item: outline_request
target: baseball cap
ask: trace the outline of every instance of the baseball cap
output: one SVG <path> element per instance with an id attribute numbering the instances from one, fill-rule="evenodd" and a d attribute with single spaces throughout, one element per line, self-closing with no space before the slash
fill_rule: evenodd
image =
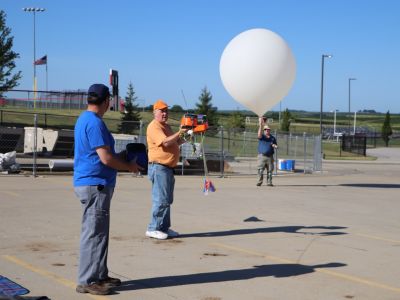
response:
<path id="1" fill-rule="evenodd" d="M 267 124 L 266 126 L 265 124 L 264 129 L 269 129 L 270 131 L 270 128 Z"/>
<path id="2" fill-rule="evenodd" d="M 158 100 L 154 103 L 153 108 L 153 110 L 162 110 L 166 108 L 168 108 L 168 106 L 164 101 L 160 99 L 161 100 Z"/>
<path id="3" fill-rule="evenodd" d="M 100 103 L 104 101 L 109 96 L 110 96 L 109 88 L 103 84 L 94 84 L 90 86 L 88 90 L 88 101 L 92 103 Z"/>

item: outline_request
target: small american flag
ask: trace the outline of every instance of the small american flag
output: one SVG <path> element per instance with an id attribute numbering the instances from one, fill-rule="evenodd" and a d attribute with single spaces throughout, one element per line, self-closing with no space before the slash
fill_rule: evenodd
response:
<path id="1" fill-rule="evenodd" d="M 40 65 L 47 64 L 47 55 L 43 56 L 43 57 L 39 59 L 34 62 L 34 65 Z"/>
<path id="2" fill-rule="evenodd" d="M 210 179 L 206 179 L 204 180 L 204 184 L 203 193 L 206 195 L 208 195 L 209 192 L 215 192 L 216 190 L 213 184 Z"/>

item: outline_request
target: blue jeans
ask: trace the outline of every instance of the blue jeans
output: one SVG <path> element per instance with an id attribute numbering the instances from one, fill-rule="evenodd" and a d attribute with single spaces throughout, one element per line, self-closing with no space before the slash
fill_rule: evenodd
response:
<path id="1" fill-rule="evenodd" d="M 109 235 L 110 219 L 110 204 L 114 189 L 114 187 L 110 187 L 104 186 L 102 189 L 97 186 L 77 186 L 74 189 L 76 195 L 80 201 L 83 213 L 82 218 L 82 223 L 80 241 L 79 270 L 78 273 L 78 284 L 87 285 L 97 282 L 108 277 L 108 271 L 107 262 Z"/>
<path id="2" fill-rule="evenodd" d="M 151 220 L 147 230 L 152 231 L 156 230 L 158 231 L 167 232 L 171 226 L 170 213 L 170 207 L 173 202 L 173 195 L 175 180 L 174 176 L 173 169 L 157 164 L 149 164 L 148 173 L 148 177 L 152 183 L 152 205 Z"/>

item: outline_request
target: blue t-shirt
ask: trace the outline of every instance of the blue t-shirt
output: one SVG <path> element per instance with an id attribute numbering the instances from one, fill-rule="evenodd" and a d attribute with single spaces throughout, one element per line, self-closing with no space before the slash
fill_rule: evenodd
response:
<path id="1" fill-rule="evenodd" d="M 85 111 L 79 117 L 75 125 L 74 137 L 75 141 L 74 146 L 74 186 L 101 185 L 115 187 L 117 171 L 116 170 L 105 165 L 101 161 L 95 149 L 102 146 L 109 146 L 113 154 L 115 153 L 114 147 L 115 141 L 102 119 L 96 114 L 90 111 Z"/>
<path id="2" fill-rule="evenodd" d="M 276 139 L 274 136 L 270 135 L 270 136 L 268 139 L 264 134 L 259 138 L 258 147 L 258 153 L 261 154 L 271 157 L 274 153 L 274 149 L 272 146 L 272 144 L 277 144 Z"/>

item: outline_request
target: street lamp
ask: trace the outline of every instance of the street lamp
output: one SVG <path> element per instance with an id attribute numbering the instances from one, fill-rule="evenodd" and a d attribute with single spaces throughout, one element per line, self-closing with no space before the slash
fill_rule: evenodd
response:
<path id="1" fill-rule="evenodd" d="M 349 128 L 348 129 L 350 135 L 351 133 L 351 128 L 350 130 L 351 122 L 351 82 L 352 80 L 356 80 L 356 78 L 348 78 L 348 106 L 349 122 L 348 120 L 349 124 Z"/>
<path id="2" fill-rule="evenodd" d="M 33 79 L 34 99 L 34 108 L 36 108 L 36 92 L 37 88 L 36 81 L 36 63 L 35 65 L 36 59 L 36 16 L 36 12 L 43 12 L 46 10 L 43 8 L 35 8 L 29 7 L 31 8 L 24 8 L 22 9 L 26 12 L 32 12 L 33 14 L 33 64 L 34 72 Z"/>
<path id="3" fill-rule="evenodd" d="M 354 128 L 353 133 L 355 136 L 356 132 L 356 121 L 357 111 L 355 111 L 354 114 Z"/>
<path id="4" fill-rule="evenodd" d="M 321 73 L 321 89 L 320 108 L 320 129 L 321 147 L 321 154 L 323 153 L 322 148 L 322 122 L 323 104 L 323 93 L 324 75 L 324 62 L 325 58 L 330 58 L 333 56 L 328 54 L 324 54 L 322 55 L 322 59 L 321 66 L 322 64 Z"/>
<path id="5" fill-rule="evenodd" d="M 351 82 L 352 80 L 356 80 L 356 78 L 349 78 L 348 81 L 348 111 L 350 115 L 351 109 Z"/>
<path id="6" fill-rule="evenodd" d="M 322 138 L 322 122 L 323 104 L 323 94 L 324 76 L 324 62 L 325 58 L 330 58 L 333 56 L 331 55 L 323 54 L 322 56 L 322 60 L 321 64 L 322 68 L 321 69 L 321 89 L 320 106 L 320 132 Z"/>

